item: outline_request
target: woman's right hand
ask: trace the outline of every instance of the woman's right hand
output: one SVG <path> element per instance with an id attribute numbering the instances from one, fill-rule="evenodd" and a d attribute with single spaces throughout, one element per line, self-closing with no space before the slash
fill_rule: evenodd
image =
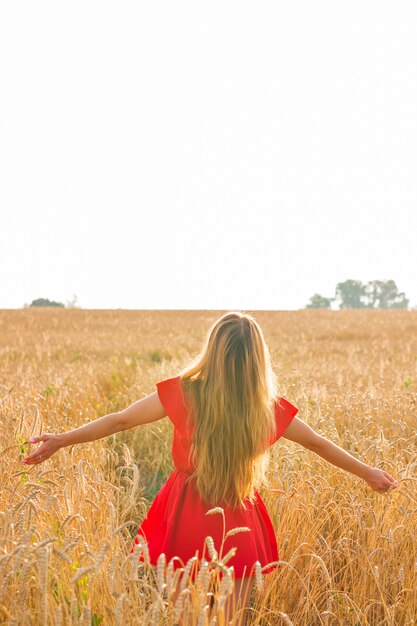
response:
<path id="1" fill-rule="evenodd" d="M 20 462 L 25 466 L 29 465 L 40 464 L 49 458 L 62 447 L 60 436 L 60 434 L 55 434 L 51 433 L 49 434 L 45 434 L 32 438 L 28 443 L 34 443 L 43 442 L 41 446 Z"/>
<path id="2" fill-rule="evenodd" d="M 368 472 L 364 477 L 364 479 L 369 486 L 374 490 L 380 493 L 386 494 L 394 489 L 398 486 L 398 481 L 396 480 L 390 475 L 385 471 L 375 467 L 370 467 Z"/>

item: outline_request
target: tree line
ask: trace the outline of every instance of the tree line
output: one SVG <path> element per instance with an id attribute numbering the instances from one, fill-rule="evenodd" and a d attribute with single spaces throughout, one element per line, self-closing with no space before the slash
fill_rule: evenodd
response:
<path id="1" fill-rule="evenodd" d="M 348 279 L 336 285 L 334 297 L 326 297 L 317 293 L 312 296 L 305 308 L 313 308 L 330 309 L 333 303 L 339 304 L 339 309 L 408 309 L 409 301 L 404 292 L 400 293 L 394 280 L 374 280 L 365 284 L 358 280 Z M 73 299 L 65 303 L 53 301 L 46 298 L 39 298 L 33 301 L 29 304 L 25 304 L 23 308 L 30 307 L 58 307 L 79 308 L 77 297 L 74 293 Z"/>
<path id="2" fill-rule="evenodd" d="M 32 301 L 30 304 L 26 303 L 23 306 L 23 308 L 34 307 L 58 307 L 63 308 L 61 307 L 74 308 L 80 308 L 78 303 L 78 299 L 75 293 L 72 299 L 66 302 L 66 304 L 62 303 L 63 302 L 51 300 L 47 298 L 38 298 Z"/>
<path id="3" fill-rule="evenodd" d="M 408 309 L 409 301 L 404 292 L 400 293 L 394 280 L 372 280 L 365 284 L 358 280 L 349 279 L 337 284 L 335 290 L 335 296 L 330 298 L 321 295 L 317 293 L 312 296 L 305 308 L 321 308 L 330 309 L 333 302 L 337 303 L 340 309 Z"/>

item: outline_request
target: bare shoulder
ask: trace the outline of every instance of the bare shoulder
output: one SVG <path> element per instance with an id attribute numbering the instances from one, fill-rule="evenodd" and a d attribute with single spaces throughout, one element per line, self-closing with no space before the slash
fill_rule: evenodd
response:
<path id="1" fill-rule="evenodd" d="M 313 449 L 317 447 L 322 437 L 312 429 L 305 421 L 298 417 L 294 417 L 293 419 L 284 432 L 282 436 L 287 439 L 299 444 L 308 449 Z"/>

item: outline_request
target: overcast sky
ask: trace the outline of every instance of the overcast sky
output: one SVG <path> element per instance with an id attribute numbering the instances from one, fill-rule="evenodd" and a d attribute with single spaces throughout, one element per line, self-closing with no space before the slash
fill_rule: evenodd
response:
<path id="1" fill-rule="evenodd" d="M 346 279 L 394 279 L 415 306 L 417 302 L 417 82 L 416 3 L 374 1 L 206 2 L 75 1 L 2 1 L 0 7 L 0 308 L 16 308 L 41 296 L 66 302 L 75 294 L 84 308 L 302 309 L 314 292 L 333 297 L 336 283 Z"/>

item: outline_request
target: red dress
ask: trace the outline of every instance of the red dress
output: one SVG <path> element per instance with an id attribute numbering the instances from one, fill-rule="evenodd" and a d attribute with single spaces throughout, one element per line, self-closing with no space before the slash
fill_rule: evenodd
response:
<path id="1" fill-rule="evenodd" d="M 159 398 L 174 426 L 172 453 L 175 468 L 156 496 L 144 520 L 138 530 L 134 543 L 138 544 L 138 535 L 142 535 L 147 542 L 151 564 L 156 565 L 159 554 L 164 553 L 168 562 L 175 556 L 180 557 L 184 565 L 193 556 L 211 561 L 205 542 L 206 536 L 212 536 L 216 550 L 220 551 L 223 535 L 223 517 L 220 513 L 205 515 L 214 506 L 204 503 L 195 486 L 194 479 L 185 482 L 191 472 L 188 461 L 192 432 L 186 430 L 187 408 L 183 402 L 180 390 L 180 378 L 178 376 L 156 383 Z M 238 552 L 227 562 L 227 567 L 234 566 L 235 578 L 254 576 L 253 564 L 259 560 L 261 567 L 279 559 L 277 541 L 272 523 L 264 503 L 257 490 L 255 490 L 256 499 L 252 506 L 247 499 L 248 507 L 247 511 L 237 510 L 219 504 L 224 510 L 227 531 L 235 527 L 248 526 L 252 531 L 240 532 L 227 538 L 224 543 L 222 555 L 226 555 L 229 550 L 235 546 Z M 270 446 L 279 439 L 298 411 L 298 409 L 283 397 L 275 409 L 276 421 L 276 434 L 270 441 Z M 174 562 L 175 569 L 183 566 L 177 558 Z M 273 565 L 262 573 L 268 573 L 274 570 L 277 566 Z M 194 566 L 191 578 L 196 574 Z M 144 561 L 142 553 L 138 559 Z M 129 552 L 134 552 L 134 544 Z"/>

